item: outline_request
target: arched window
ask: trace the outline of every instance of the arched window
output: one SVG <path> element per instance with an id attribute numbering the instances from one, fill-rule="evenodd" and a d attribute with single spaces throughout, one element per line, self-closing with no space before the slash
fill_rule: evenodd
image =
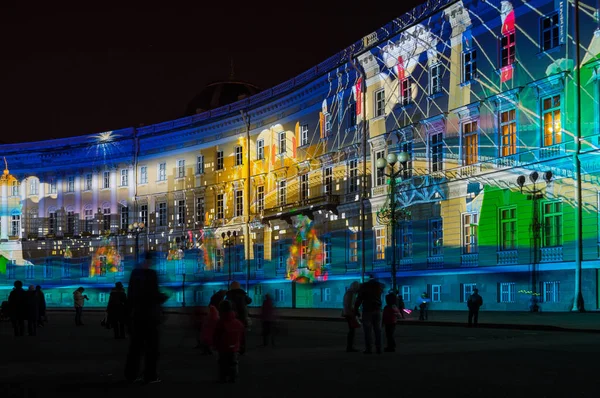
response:
<path id="1" fill-rule="evenodd" d="M 37 178 L 33 177 L 31 177 L 29 183 L 29 195 L 39 195 L 39 182 Z"/>

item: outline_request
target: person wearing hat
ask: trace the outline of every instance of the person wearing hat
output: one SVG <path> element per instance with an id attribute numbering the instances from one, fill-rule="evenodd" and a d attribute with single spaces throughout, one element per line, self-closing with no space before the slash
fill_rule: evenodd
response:
<path id="1" fill-rule="evenodd" d="M 125 338 L 125 317 L 127 296 L 122 283 L 118 281 L 110 293 L 106 313 L 107 311 L 107 322 L 113 329 L 115 339 L 121 339 Z"/>
<path id="2" fill-rule="evenodd" d="M 478 323 L 478 316 L 479 310 L 483 303 L 483 298 L 478 294 L 478 290 L 476 287 L 473 292 L 467 301 L 467 305 L 469 310 L 468 319 L 468 327 L 477 327 Z"/>

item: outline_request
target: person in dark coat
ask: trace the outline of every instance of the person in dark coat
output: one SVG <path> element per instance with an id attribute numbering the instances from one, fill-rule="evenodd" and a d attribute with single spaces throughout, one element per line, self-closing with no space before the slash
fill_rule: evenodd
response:
<path id="1" fill-rule="evenodd" d="M 221 289 L 212 295 L 210 299 L 209 306 L 213 306 L 219 309 L 220 303 L 224 300 L 227 293 L 227 291 L 223 289 Z"/>
<path id="2" fill-rule="evenodd" d="M 372 354 L 372 332 L 375 332 L 375 343 L 376 351 L 379 355 L 382 351 L 381 346 L 382 302 L 381 297 L 384 290 L 384 285 L 376 280 L 374 276 L 370 276 L 369 280 L 361 285 L 355 303 L 355 313 L 360 315 L 360 309 L 362 305 L 362 321 L 365 337 L 365 354 Z"/>
<path id="3" fill-rule="evenodd" d="M 275 312 L 275 308 L 271 294 L 266 294 L 262 307 L 261 312 L 262 330 L 263 346 L 266 347 L 270 339 L 271 345 L 275 346 L 273 329 L 275 325 L 276 319 Z"/>
<path id="4" fill-rule="evenodd" d="M 477 327 L 478 323 L 478 315 L 480 307 L 483 305 L 483 301 L 482 297 L 478 293 L 478 289 L 475 288 L 472 295 L 468 298 L 467 305 L 469 310 L 468 321 L 468 327 L 473 327 L 471 326 Z"/>
<path id="5" fill-rule="evenodd" d="M 27 316 L 26 314 L 28 329 L 28 336 L 35 336 L 37 333 L 37 325 L 39 321 L 39 300 L 34 285 L 30 285 L 27 292 Z"/>
<path id="6" fill-rule="evenodd" d="M 125 338 L 125 317 L 127 297 L 122 282 L 117 282 L 112 290 L 111 290 L 107 307 L 107 321 L 113 329 L 115 339 L 121 339 Z"/>
<path id="7" fill-rule="evenodd" d="M 150 268 L 154 252 L 146 252 L 145 260 L 142 265 L 131 272 L 128 288 L 127 317 L 130 322 L 131 340 L 125 367 L 125 376 L 128 381 L 142 381 L 146 383 L 156 383 L 162 381 L 158 378 L 157 369 L 159 342 L 159 327 L 161 320 L 162 304 L 169 298 L 159 291 L 158 278 L 156 271 Z M 139 375 L 141 355 L 144 355 L 144 367 L 143 376 Z"/>
<path id="8" fill-rule="evenodd" d="M 22 289 L 23 285 L 21 281 L 18 280 L 14 282 L 14 288 L 11 292 L 8 299 L 9 316 L 13 326 L 15 336 L 24 336 L 24 328 L 25 330 L 24 322 L 27 315 L 27 293 Z"/>
<path id="9" fill-rule="evenodd" d="M 232 303 L 227 300 L 223 300 L 220 305 L 220 318 L 215 327 L 214 343 L 219 355 L 218 361 L 219 373 L 219 382 L 224 383 L 228 381 L 235 382 L 238 375 L 238 353 L 241 348 L 241 344 L 244 339 L 245 327 L 241 321 L 236 319 L 236 315 L 232 308 Z"/>
<path id="10" fill-rule="evenodd" d="M 46 303 L 45 296 L 42 290 L 40 285 L 36 285 L 36 296 L 38 300 L 38 319 L 37 326 L 42 327 L 43 327 L 44 323 L 44 321 L 46 318 Z"/>
<path id="11" fill-rule="evenodd" d="M 248 329 L 249 323 L 248 309 L 248 305 L 252 303 L 252 300 L 243 289 L 241 289 L 239 282 L 235 281 L 231 283 L 230 289 L 227 293 L 225 299 L 231 302 L 233 310 L 236 314 L 238 320 L 241 321 L 245 328 Z M 246 344 L 245 337 L 243 337 L 240 347 L 239 353 L 242 355 L 245 353 Z"/>

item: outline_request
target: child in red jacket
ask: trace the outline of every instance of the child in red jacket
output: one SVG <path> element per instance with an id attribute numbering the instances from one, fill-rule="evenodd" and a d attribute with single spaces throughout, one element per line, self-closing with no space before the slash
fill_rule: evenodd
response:
<path id="1" fill-rule="evenodd" d="M 214 338 L 213 342 L 219 354 L 218 364 L 219 366 L 219 381 L 223 383 L 228 381 L 235 382 L 238 372 L 238 355 L 245 328 L 242 322 L 236 318 L 235 312 L 233 311 L 231 302 L 225 300 L 220 303 L 220 318 L 216 325 Z"/>
<path id="2" fill-rule="evenodd" d="M 386 305 L 383 312 L 383 322 L 385 329 L 386 336 L 387 346 L 384 350 L 386 352 L 395 352 L 396 346 L 394 334 L 397 320 L 401 315 L 400 311 L 396 305 L 396 295 L 392 292 L 385 296 Z"/>

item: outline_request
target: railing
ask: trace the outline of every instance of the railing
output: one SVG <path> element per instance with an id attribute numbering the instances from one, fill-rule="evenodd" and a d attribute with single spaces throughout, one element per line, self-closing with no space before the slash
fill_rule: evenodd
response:
<path id="1" fill-rule="evenodd" d="M 517 264 L 518 262 L 518 251 L 516 250 L 508 250 L 504 251 L 498 251 L 497 254 L 497 264 L 500 265 L 508 265 Z"/>
<path id="2" fill-rule="evenodd" d="M 540 262 L 544 263 L 547 262 L 559 262 L 563 261 L 563 246 L 556 246 L 554 247 L 548 247 L 540 249 L 541 257 Z"/>
<path id="3" fill-rule="evenodd" d="M 461 266 L 464 267 L 474 267 L 478 266 L 478 253 L 471 253 L 467 254 L 462 254 L 461 257 Z"/>
<path id="4" fill-rule="evenodd" d="M 541 147 L 538 151 L 540 160 L 558 157 L 566 155 L 566 146 L 565 142 L 560 144 L 545 147 Z"/>
<path id="5" fill-rule="evenodd" d="M 439 256 L 432 256 L 427 258 L 427 268 L 430 269 L 438 269 L 443 268 L 444 263 L 444 259 L 441 255 Z"/>
<path id="6" fill-rule="evenodd" d="M 339 195 L 324 195 L 322 196 L 309 198 L 295 202 L 291 202 L 278 206 L 266 209 L 263 212 L 263 218 L 271 217 L 290 212 L 290 211 L 294 210 L 294 212 L 310 209 L 316 206 L 316 211 L 320 207 L 328 205 L 336 206 L 340 204 Z"/>
<path id="7" fill-rule="evenodd" d="M 400 259 L 399 261 L 400 267 L 399 265 L 399 270 L 405 271 L 412 270 L 413 259 L 411 258 L 402 258 L 404 259 Z"/>

